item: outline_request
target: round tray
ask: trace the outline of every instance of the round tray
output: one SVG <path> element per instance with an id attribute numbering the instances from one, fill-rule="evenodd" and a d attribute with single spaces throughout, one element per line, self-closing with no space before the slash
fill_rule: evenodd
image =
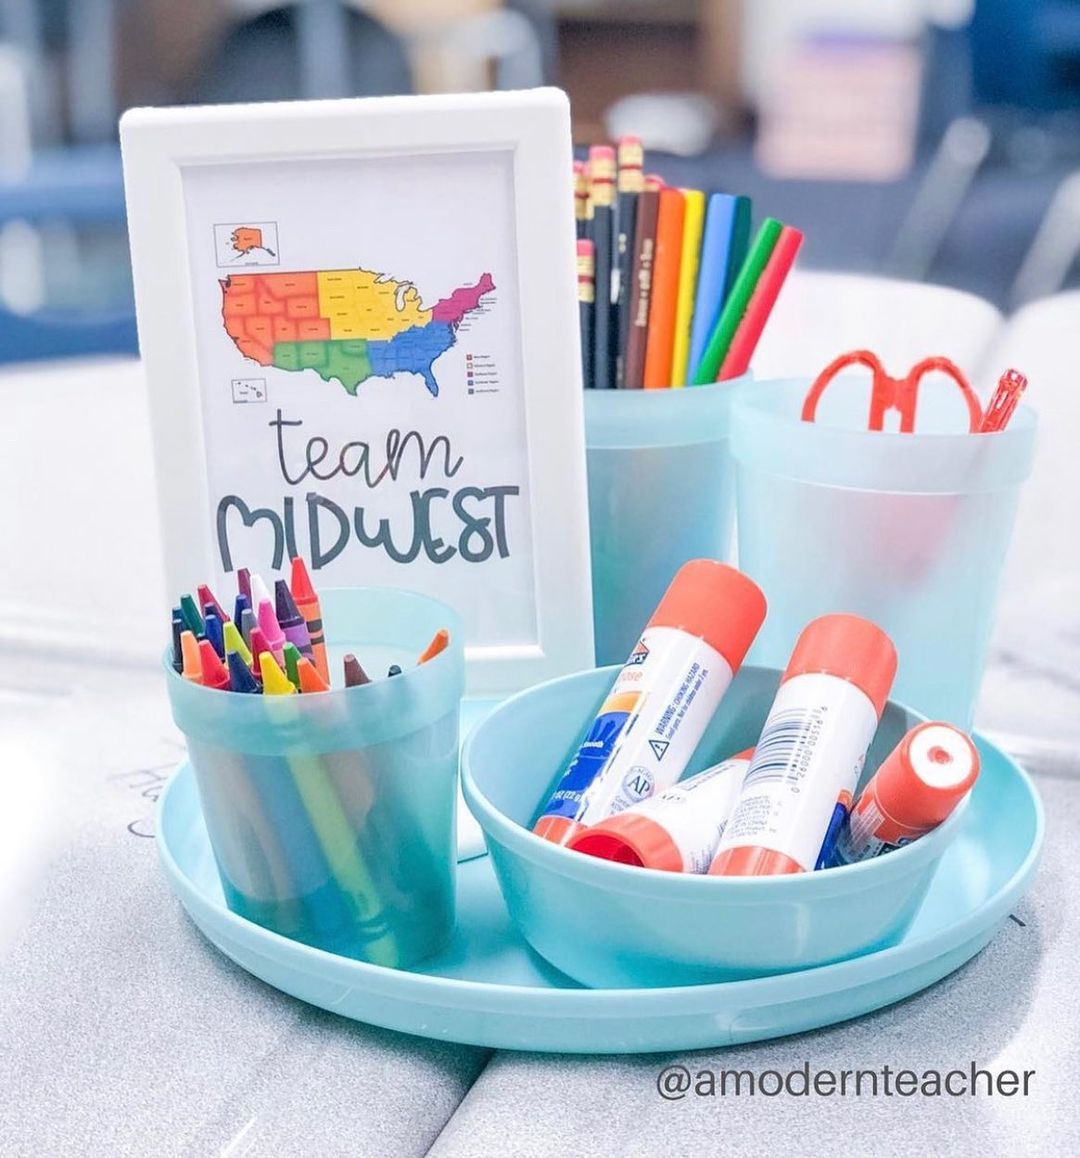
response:
<path id="1" fill-rule="evenodd" d="M 510 923 L 487 856 L 458 864 L 458 927 L 449 949 L 410 971 L 397 971 L 332 955 L 280 937 L 233 914 L 225 906 L 190 767 L 182 765 L 162 796 L 158 825 L 158 849 L 171 886 L 196 924 L 222 952 L 260 979 L 302 1000 L 356 1020 L 413 1034 L 488 1047 L 570 1053 L 634 1053 L 715 1047 L 801 1032 L 855 1017 L 909 996 L 949 974 L 985 946 L 1021 896 L 1036 867 L 1043 836 L 1043 813 L 1028 775 L 988 740 L 977 738 L 984 768 L 955 838 L 943 858 L 925 902 L 909 932 L 896 946 L 836 964 L 767 978 L 681 988 L 591 990 L 582 988 L 535 955 Z"/>

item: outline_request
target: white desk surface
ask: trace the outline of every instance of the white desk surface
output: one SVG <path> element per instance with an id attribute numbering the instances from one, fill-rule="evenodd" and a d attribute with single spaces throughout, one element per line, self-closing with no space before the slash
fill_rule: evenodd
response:
<path id="1" fill-rule="evenodd" d="M 231 965 L 201 938 L 167 890 L 151 841 L 153 801 L 180 752 L 154 662 L 162 644 L 164 607 L 148 432 L 139 363 L 121 360 L 0 370 L 0 452 L 6 486 L 0 510 L 0 656 L 0 758 L 5 769 L 0 841 L 0 1154 L 181 1155 L 403 1154 L 486 1155 L 713 1153 L 863 1155 L 886 1138 L 890 1153 L 1038 1154 L 1075 1152 L 1080 1145 L 1080 1035 L 1075 963 L 1080 952 L 1080 903 L 1072 883 L 1080 831 L 1080 619 L 1075 567 L 1078 421 L 1071 341 L 1080 300 L 1065 298 L 996 332 L 996 317 L 966 303 L 968 358 L 987 357 L 984 386 L 1006 358 L 1028 370 L 1044 430 L 1044 451 L 1023 504 L 980 719 L 1039 755 L 1031 764 L 1048 813 L 1047 849 L 1035 887 L 997 938 L 976 960 L 923 995 L 850 1024 L 782 1041 L 669 1059 L 529 1057 L 428 1042 L 357 1025 L 284 997 Z M 816 1066 L 982 1066 L 1038 1070 L 1030 1098 L 791 1100 L 662 1103 L 653 1088 L 659 1066 L 676 1059 L 693 1068 L 788 1068 L 809 1059 Z M 894 357 L 926 353 L 944 299 L 935 298 L 890 347 Z M 860 280 L 845 293 L 879 292 L 878 339 L 898 328 L 896 290 Z M 131 531 L 117 539 L 110 583 L 98 544 L 102 528 L 120 525 L 121 512 Z M 132 627 L 118 649 L 101 609 L 121 605 Z M 778 372 L 794 372 L 794 358 L 778 333 L 771 363 Z"/>

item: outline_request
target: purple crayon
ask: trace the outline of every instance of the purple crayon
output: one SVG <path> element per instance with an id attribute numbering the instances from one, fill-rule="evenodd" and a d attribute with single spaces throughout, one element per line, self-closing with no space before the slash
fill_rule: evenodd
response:
<path id="1" fill-rule="evenodd" d="M 287 640 L 309 659 L 313 659 L 313 648 L 305 619 L 298 609 L 286 581 L 279 579 L 275 583 L 276 617 Z"/>

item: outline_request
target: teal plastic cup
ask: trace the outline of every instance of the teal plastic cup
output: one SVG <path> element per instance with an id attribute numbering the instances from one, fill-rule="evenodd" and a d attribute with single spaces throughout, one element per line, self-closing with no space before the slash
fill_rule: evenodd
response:
<path id="1" fill-rule="evenodd" d="M 701 876 L 627 866 L 570 850 L 536 836 L 531 830 L 611 686 L 618 669 L 613 666 L 545 682 L 502 703 L 468 735 L 461 759 L 464 799 L 482 827 L 500 888 L 511 917 L 535 951 L 576 981 L 597 988 L 669 987 L 739 980 L 827 965 L 898 943 L 924 902 L 943 853 L 958 832 L 963 805 L 934 830 L 906 847 L 862 863 L 809 873 L 749 878 Z M 742 666 L 686 768 L 687 777 L 756 743 L 778 687 L 779 671 Z M 921 715 L 889 701 L 861 774 L 863 784 Z"/>
<path id="2" fill-rule="evenodd" d="M 442 949 L 453 929 L 459 714 L 464 687 L 464 656 L 460 620 L 448 606 L 419 594 L 391 589 L 327 590 L 321 597 L 331 675 L 340 684 L 343 655 L 353 651 L 374 680 L 367 685 L 314 694 L 273 697 L 218 691 L 189 683 L 175 673 L 166 656 L 167 684 L 174 720 L 186 738 L 211 845 L 227 903 L 234 912 L 278 934 L 335 953 L 390 967 L 406 967 Z M 416 659 L 440 627 L 450 630 L 450 647 L 417 667 Z M 391 662 L 402 666 L 402 675 L 384 678 Z"/>
<path id="3" fill-rule="evenodd" d="M 709 386 L 643 390 L 586 390 L 584 397 L 596 663 L 601 665 L 624 661 L 679 566 L 693 558 L 727 559 L 732 542 L 734 499 L 729 441 L 730 402 L 738 379 Z"/>
<path id="4" fill-rule="evenodd" d="M 895 642 L 900 660 L 893 695 L 930 717 L 970 728 L 992 629 L 999 582 L 1013 527 L 1019 492 L 1033 462 L 1036 426 L 1032 411 L 1020 407 L 1004 432 L 984 435 L 967 434 L 967 411 L 954 384 L 927 379 L 920 391 L 915 435 L 868 431 L 869 391 L 867 380 L 853 376 L 837 378 L 824 393 L 815 423 L 800 420 L 809 381 L 763 381 L 739 387 L 732 404 L 732 440 L 735 465 L 739 564 L 764 590 L 770 609 L 748 660 L 783 668 L 802 629 L 814 618 L 833 611 L 860 614 L 881 626 Z"/>

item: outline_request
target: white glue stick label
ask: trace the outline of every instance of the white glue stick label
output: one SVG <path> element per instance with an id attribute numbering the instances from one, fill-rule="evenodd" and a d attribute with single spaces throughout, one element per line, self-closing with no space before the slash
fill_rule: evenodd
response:
<path id="1" fill-rule="evenodd" d="M 854 794 L 865 757 L 879 722 L 871 700 L 851 682 L 830 675 L 813 673 L 794 676 L 780 685 L 717 853 L 736 847 L 765 847 L 791 858 L 806 871 L 813 870 L 841 790 Z"/>
<path id="2" fill-rule="evenodd" d="M 632 655 L 621 670 L 606 704 L 623 696 L 635 697 L 606 762 L 584 793 L 577 819 L 587 825 L 595 824 L 677 783 L 734 676 L 726 660 L 702 639 L 675 628 L 653 627 L 646 629 Z"/>
<path id="3" fill-rule="evenodd" d="M 723 761 L 634 806 L 630 811 L 653 821 L 662 826 L 682 856 L 682 872 L 705 874 L 709 869 L 740 791 L 750 760 L 742 758 Z"/>

